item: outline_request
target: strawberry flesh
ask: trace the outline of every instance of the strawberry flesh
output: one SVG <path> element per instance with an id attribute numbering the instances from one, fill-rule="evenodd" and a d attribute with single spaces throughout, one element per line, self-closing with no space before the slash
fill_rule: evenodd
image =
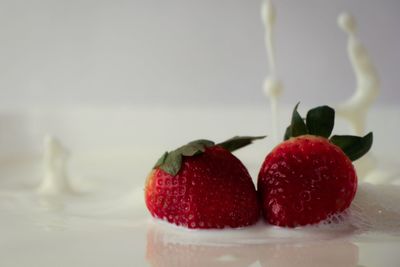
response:
<path id="1" fill-rule="evenodd" d="M 280 226 L 293 227 L 316 223 L 326 219 L 329 215 L 341 212 L 348 208 L 355 195 L 357 187 L 357 177 L 352 163 L 339 147 L 331 143 L 325 138 L 308 135 L 292 138 L 278 145 L 266 158 L 259 173 L 258 182 L 258 192 L 260 196 L 263 216 L 269 223 Z"/>
<path id="2" fill-rule="evenodd" d="M 150 174 L 146 182 L 145 195 L 146 205 L 152 216 L 180 226 L 205 229 L 210 228 L 241 227 L 253 224 L 259 220 L 260 212 L 256 191 L 248 171 L 240 161 L 227 150 L 219 146 L 208 147 L 202 154 L 190 157 L 183 157 L 182 166 L 178 173 L 174 176 L 158 168 L 154 169 Z"/>

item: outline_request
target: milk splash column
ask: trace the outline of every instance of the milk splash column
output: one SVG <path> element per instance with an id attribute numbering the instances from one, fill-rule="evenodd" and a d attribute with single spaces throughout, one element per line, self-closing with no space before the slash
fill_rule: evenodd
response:
<path id="1" fill-rule="evenodd" d="M 364 135 L 365 133 L 367 112 L 379 93 L 380 84 L 377 72 L 365 48 L 356 36 L 356 22 L 353 16 L 347 13 L 343 13 L 338 16 L 338 25 L 348 36 L 347 50 L 352 67 L 356 77 L 356 89 L 353 95 L 345 102 L 337 107 L 337 113 L 346 119 L 350 122 L 356 135 Z"/>
<path id="2" fill-rule="evenodd" d="M 42 182 L 39 187 L 38 192 L 44 194 L 56 194 L 65 192 L 66 193 L 73 191 L 70 184 L 68 180 L 66 169 L 66 163 L 68 155 L 66 150 L 56 138 L 50 135 L 46 135 L 44 142 L 44 176 Z"/>
<path id="3" fill-rule="evenodd" d="M 367 113 L 379 93 L 380 87 L 379 77 L 366 49 L 358 39 L 356 35 L 357 30 L 355 18 L 347 13 L 343 13 L 338 16 L 338 25 L 343 31 L 347 33 L 348 37 L 347 49 L 349 57 L 356 79 L 356 89 L 353 95 L 345 102 L 336 108 L 337 114 L 343 117 L 351 123 L 354 133 L 361 136 L 365 134 Z M 377 162 L 373 155 L 370 154 L 356 162 L 355 165 L 360 178 L 367 181 L 373 180 L 373 172 L 376 168 Z"/>
<path id="4" fill-rule="evenodd" d="M 279 139 L 278 134 L 278 99 L 282 92 L 283 88 L 281 81 L 277 77 L 276 66 L 276 62 L 274 42 L 274 36 L 273 27 L 275 23 L 276 19 L 276 15 L 274 6 L 270 0 L 263 0 L 261 10 L 261 14 L 262 18 L 265 28 L 265 40 L 267 56 L 268 57 L 269 73 L 264 82 L 263 88 L 264 92 L 270 101 L 271 111 L 271 118 L 273 138 L 275 143 L 278 143 Z"/>

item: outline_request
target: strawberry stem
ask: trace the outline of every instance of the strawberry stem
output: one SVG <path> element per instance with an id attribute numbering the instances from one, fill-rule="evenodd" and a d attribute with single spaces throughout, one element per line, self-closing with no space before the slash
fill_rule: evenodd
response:
<path id="1" fill-rule="evenodd" d="M 180 171 L 182 165 L 183 157 L 190 157 L 198 155 L 204 152 L 207 147 L 211 147 L 216 145 L 213 141 L 203 139 L 199 139 L 191 142 L 174 150 L 169 152 L 165 152 L 159 159 L 153 168 L 153 169 L 158 168 L 174 176 Z M 231 152 L 250 144 L 255 140 L 264 138 L 266 136 L 258 136 L 254 137 L 248 136 L 235 136 L 217 145 Z"/>
<path id="2" fill-rule="evenodd" d="M 294 137 L 309 134 L 326 138 L 330 136 L 334 127 L 335 113 L 334 109 L 328 106 L 319 106 L 308 111 L 305 122 L 297 110 L 299 103 L 297 103 L 292 114 L 291 124 L 286 129 L 284 137 L 284 141 Z M 330 141 L 334 144 L 340 147 L 350 160 L 355 161 L 367 153 L 371 148 L 373 141 L 373 134 L 371 132 L 363 137 L 348 135 L 335 135 L 330 138 Z"/>

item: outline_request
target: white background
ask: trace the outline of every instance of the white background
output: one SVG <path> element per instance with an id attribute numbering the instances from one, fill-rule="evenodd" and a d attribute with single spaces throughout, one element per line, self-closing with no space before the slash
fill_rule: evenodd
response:
<path id="1" fill-rule="evenodd" d="M 0 0 L 0 106 L 72 106 L 202 105 L 267 105 L 261 90 L 261 85 L 267 71 L 266 59 L 263 41 L 263 28 L 260 18 L 260 1 L 238 0 L 129 0 Z M 346 36 L 336 27 L 336 17 L 343 9 L 352 12 L 358 19 L 360 36 L 376 64 L 382 79 L 382 92 L 378 102 L 382 104 L 396 105 L 400 103 L 399 74 L 400 50 L 400 0 L 375 1 L 371 0 L 334 1 L 308 0 L 297 1 L 280 0 L 276 2 L 278 16 L 277 21 L 278 67 L 286 87 L 282 102 L 292 105 L 299 100 L 308 104 L 336 103 L 346 98 L 354 89 L 354 78 L 345 52 Z"/>

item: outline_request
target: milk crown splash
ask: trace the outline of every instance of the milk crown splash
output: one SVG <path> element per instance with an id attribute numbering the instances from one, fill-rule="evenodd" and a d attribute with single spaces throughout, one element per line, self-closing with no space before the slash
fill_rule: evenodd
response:
<path id="1" fill-rule="evenodd" d="M 365 134 L 366 115 L 368 110 L 378 95 L 380 86 L 379 78 L 376 70 L 369 56 L 367 51 L 356 35 L 357 28 L 354 17 L 347 13 L 341 13 L 338 17 L 338 24 L 341 29 L 348 34 L 348 40 L 347 49 L 350 61 L 356 77 L 356 89 L 353 95 L 344 103 L 337 107 L 337 114 L 349 120 L 353 127 L 355 134 L 360 135 Z"/>

